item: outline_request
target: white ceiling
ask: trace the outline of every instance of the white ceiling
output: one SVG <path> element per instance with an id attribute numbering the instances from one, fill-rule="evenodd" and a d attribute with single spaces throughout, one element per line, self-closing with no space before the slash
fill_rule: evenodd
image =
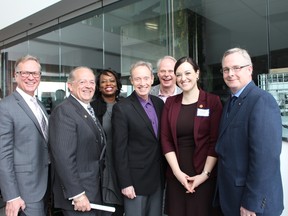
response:
<path id="1" fill-rule="evenodd" d="M 36 28 L 41 25 L 51 22 L 53 20 L 57 19 L 75 11 L 90 6 L 92 9 L 94 5 L 104 4 L 108 4 L 116 0 L 60 0 L 47 0 L 43 1 L 37 0 L 24 0 L 26 1 L 18 0 L 9 0 L 4 3 L 0 8 L 1 20 L 4 16 L 6 21 L 0 24 L 5 28 L 0 28 L 0 43 L 10 38 L 29 30 Z M 11 22 L 18 20 L 16 19 L 21 20 L 11 25 Z M 42 4 L 38 3 L 35 2 L 42 2 Z M 20 16 L 15 16 L 16 13 Z M 36 12 L 37 9 L 41 11 Z M 7 28 L 3 26 L 8 25 Z M 50 7 L 49 4 L 53 4 Z M 48 8 L 42 9 L 40 9 L 46 7 Z M 33 8 L 31 10 L 28 8 Z M 30 5 L 34 5 L 33 7 Z M 23 17 L 28 16 L 25 18 Z"/>
<path id="2" fill-rule="evenodd" d="M 1 6 L 0 13 L 2 17 L 5 17 L 5 19 L 0 19 L 0 30 L 5 28 L 9 26 L 14 23 L 15 23 L 31 15 L 35 14 L 35 13 L 44 9 L 62 0 L 48 0 L 44 1 L 34 0 L 27 0 L 23 1 L 15 0 L 8 0 L 10 1 L 6 1 L 2 2 Z M 28 7 L 26 6 L 29 5 Z"/>

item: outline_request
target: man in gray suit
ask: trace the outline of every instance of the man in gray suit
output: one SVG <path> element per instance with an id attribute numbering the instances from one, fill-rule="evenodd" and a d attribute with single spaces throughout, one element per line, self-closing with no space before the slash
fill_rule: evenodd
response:
<path id="1" fill-rule="evenodd" d="M 40 82 L 41 74 L 41 67 L 38 58 L 28 55 L 17 60 L 15 64 L 15 78 L 17 85 L 16 90 L 9 96 L 1 100 L 0 105 L 0 185 L 3 198 L 6 203 L 6 216 L 17 216 L 20 210 L 20 215 L 35 216 L 42 216 L 46 215 L 44 211 L 44 199 L 47 188 L 49 159 L 48 155 L 47 138 L 47 114 L 44 108 L 36 98 L 34 94 Z"/>
<path id="2" fill-rule="evenodd" d="M 176 84 L 176 77 L 174 73 L 174 68 L 176 61 L 175 57 L 169 56 L 164 56 L 164 57 L 158 60 L 157 63 L 157 75 L 159 79 L 160 83 L 152 88 L 150 94 L 157 96 L 163 100 L 165 102 L 168 97 L 171 96 L 181 93 L 182 91 Z"/>
<path id="3" fill-rule="evenodd" d="M 100 155 L 105 144 L 105 135 L 103 129 L 94 114 L 93 108 L 89 105 L 94 94 L 95 88 L 95 76 L 92 70 L 86 67 L 77 67 L 70 72 L 68 79 L 68 85 L 71 95 L 54 109 L 50 117 L 49 128 L 49 144 L 51 151 L 52 177 L 52 184 L 54 195 L 54 204 L 56 208 L 60 208 L 65 216 L 83 215 L 88 216 L 98 216 L 102 212 L 95 210 L 91 210 L 90 203 L 94 203 L 101 204 L 100 182 L 99 173 L 99 161 Z M 74 206 L 72 204 L 73 200 Z"/>

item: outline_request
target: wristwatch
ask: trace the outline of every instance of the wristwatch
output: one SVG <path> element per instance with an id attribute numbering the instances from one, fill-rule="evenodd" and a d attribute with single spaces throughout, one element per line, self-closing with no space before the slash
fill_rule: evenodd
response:
<path id="1" fill-rule="evenodd" d="M 211 174 L 212 173 L 204 170 L 202 173 L 206 174 L 208 177 L 209 178 Z"/>

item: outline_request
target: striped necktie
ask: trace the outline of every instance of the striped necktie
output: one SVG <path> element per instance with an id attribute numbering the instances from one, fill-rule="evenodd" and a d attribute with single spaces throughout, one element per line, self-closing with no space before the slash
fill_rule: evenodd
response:
<path id="1" fill-rule="evenodd" d="M 44 114 L 42 113 L 40 105 L 38 103 L 36 98 L 31 98 L 31 100 L 33 103 L 35 109 L 34 111 L 36 112 L 34 112 L 39 124 L 41 128 L 41 130 L 46 141 L 48 140 L 48 127 Z"/>
<path id="2" fill-rule="evenodd" d="M 89 112 L 89 113 L 94 121 L 101 137 L 101 143 L 104 144 L 104 132 L 100 123 L 98 119 L 96 118 L 94 110 L 91 106 L 90 103 L 87 107 L 87 108 Z"/>

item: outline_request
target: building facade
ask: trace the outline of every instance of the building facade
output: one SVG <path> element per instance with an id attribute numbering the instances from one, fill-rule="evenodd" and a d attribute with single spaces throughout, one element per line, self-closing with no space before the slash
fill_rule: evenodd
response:
<path id="1" fill-rule="evenodd" d="M 288 0 L 231 0 L 132 0 L 84 0 L 76 3 L 69 0 L 63 0 L 53 6 L 54 8 L 47 9 L 26 19 L 28 24 L 23 21 L 12 25 L 12 33 L 14 28 L 15 35 L 5 35 L 0 31 L 1 72 L 0 77 L 1 98 L 8 95 L 15 89 L 15 82 L 13 78 L 15 60 L 21 56 L 27 54 L 38 56 L 42 64 L 42 82 L 36 95 L 46 104 L 48 110 L 55 97 L 56 90 L 63 89 L 69 95 L 66 84 L 66 77 L 72 68 L 83 65 L 90 67 L 96 72 L 102 69 L 109 68 L 121 73 L 123 85 L 122 95 L 127 97 L 132 91 L 129 79 L 129 66 L 137 60 L 143 60 L 151 62 L 156 70 L 156 63 L 158 59 L 166 55 L 172 55 L 177 59 L 183 56 L 191 56 L 197 61 L 201 69 L 200 85 L 204 90 L 218 94 L 224 102 L 229 94 L 220 72 L 222 55 L 225 50 L 234 47 L 240 47 L 248 50 L 252 58 L 254 68 L 253 77 L 256 84 L 260 83 L 259 88 L 263 86 L 258 78 L 273 71 L 288 72 Z M 287 89 L 281 89 L 281 85 L 277 85 L 277 92 L 285 92 Z M 285 128 L 283 126 L 283 134 L 288 134 Z"/>
<path id="2" fill-rule="evenodd" d="M 276 84 L 271 88 L 267 87 L 270 71 L 288 72 L 288 0 L 150 0 L 89 0 L 77 1 L 63 0 L 59 3 L 63 12 L 50 17 L 50 11 L 41 11 L 43 22 L 35 26 L 31 21 L 25 29 L 21 23 L 12 25 L 16 35 L 6 37 L 0 34 L 1 69 L 0 78 L 1 98 L 9 95 L 15 88 L 15 82 L 13 76 L 15 60 L 21 56 L 29 54 L 39 57 L 42 64 L 42 82 L 39 87 L 37 94 L 49 111 L 50 102 L 55 100 L 55 90 L 62 89 L 68 94 L 66 78 L 71 69 L 77 66 L 89 66 L 96 72 L 105 68 L 110 68 L 121 73 L 124 88 L 122 93 L 125 97 L 133 91 L 129 81 L 129 66 L 137 60 L 143 60 L 151 62 L 156 70 L 156 63 L 158 59 L 166 55 L 172 55 L 177 59 L 183 56 L 191 56 L 197 61 L 201 69 L 200 85 L 204 90 L 218 94 L 224 102 L 227 98 L 228 92 L 220 72 L 222 55 L 225 50 L 234 47 L 240 47 L 248 50 L 252 58 L 254 68 L 253 79 L 259 86 L 271 91 L 281 93 L 280 97 L 286 98 L 286 85 Z M 283 119 L 283 140 L 287 139 L 287 123 Z M 78 9 L 71 11 L 65 11 L 66 6 L 77 3 Z M 288 116 L 285 101 L 283 116 Z M 53 10 L 58 11 L 56 3 Z"/>

